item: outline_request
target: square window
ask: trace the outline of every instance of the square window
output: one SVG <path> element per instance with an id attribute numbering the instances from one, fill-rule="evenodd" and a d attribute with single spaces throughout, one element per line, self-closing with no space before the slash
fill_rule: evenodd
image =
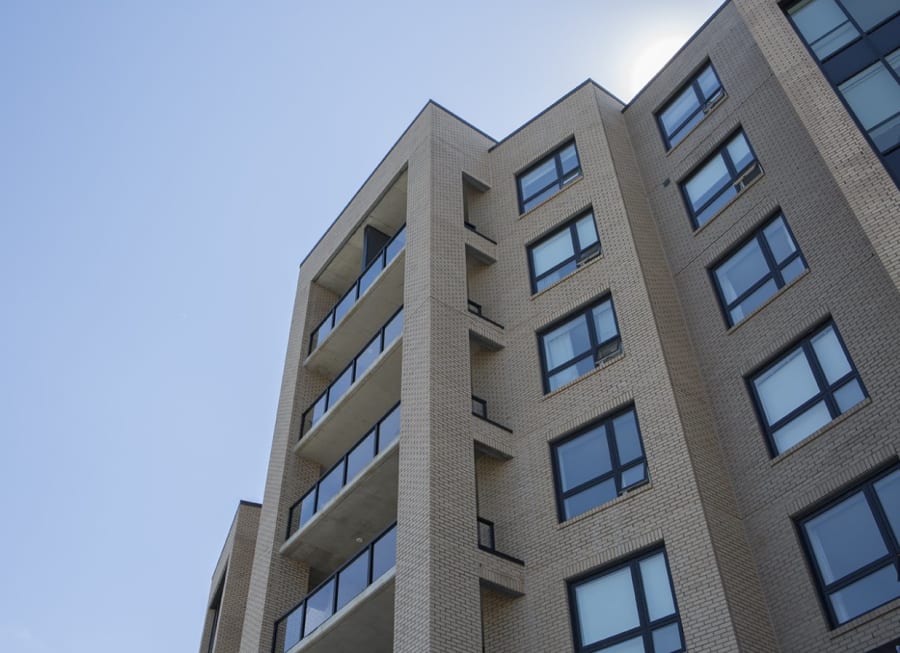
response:
<path id="1" fill-rule="evenodd" d="M 587 261 L 599 255 L 601 248 L 593 212 L 589 210 L 527 247 L 531 279 L 532 292 L 536 293 L 551 285 L 577 269 Z"/>
<path id="2" fill-rule="evenodd" d="M 675 97 L 666 104 L 657 114 L 657 119 L 666 147 L 670 149 L 680 142 L 693 128 L 702 121 L 709 112 L 724 96 L 724 90 L 712 65 L 708 63 L 679 90 Z"/>
<path id="3" fill-rule="evenodd" d="M 657 549 L 609 569 L 569 583 L 569 598 L 574 630 L 575 650 L 581 653 L 604 651 L 619 653 L 632 652 L 676 653 L 684 650 L 683 636 L 665 551 Z"/>
<path id="4" fill-rule="evenodd" d="M 862 401 L 867 395 L 860 378 L 833 323 L 829 323 L 804 339 L 749 379 L 749 384 L 763 428 L 767 435 L 773 455 L 778 455 L 807 438 L 812 433 Z"/>
<path id="5" fill-rule="evenodd" d="M 569 519 L 615 498 L 630 489 L 647 481 L 647 466 L 635 411 L 632 407 L 620 413 L 592 424 L 576 433 L 565 437 L 551 445 L 553 460 L 558 512 L 561 521 Z"/>
<path id="6" fill-rule="evenodd" d="M 728 326 L 733 326 L 744 319 L 753 311 L 808 267 L 789 229 L 783 215 L 779 214 L 755 231 L 752 236 L 741 243 L 712 268 L 711 274 Z"/>
<path id="7" fill-rule="evenodd" d="M 761 174 L 761 169 L 742 129 L 734 135 L 722 146 L 694 170 L 680 185 L 688 211 L 695 229 L 699 229 L 733 198 L 742 192 L 748 183 Z"/>
<path id="8" fill-rule="evenodd" d="M 606 298 L 560 320 L 538 333 L 538 339 L 545 394 L 552 391 L 592 370 L 607 358 L 621 352 L 621 343 L 611 297 Z"/>
<path id="9" fill-rule="evenodd" d="M 574 141 L 570 141 L 559 148 L 521 173 L 517 175 L 517 183 L 520 213 L 524 213 L 556 193 L 568 184 L 581 176 L 581 168 L 576 146 Z"/>
<path id="10" fill-rule="evenodd" d="M 843 624 L 900 596 L 900 511 L 900 468 L 894 467 L 800 520 L 800 531 L 830 623 L 833 627 Z"/>

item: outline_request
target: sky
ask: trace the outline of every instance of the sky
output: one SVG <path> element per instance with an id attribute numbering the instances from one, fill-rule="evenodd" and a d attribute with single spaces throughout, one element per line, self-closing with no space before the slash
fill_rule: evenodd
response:
<path id="1" fill-rule="evenodd" d="M 0 3 L 0 361 L 0 486 L 6 507 L 0 532 L 0 650 L 6 653 L 195 653 L 198 648 L 212 573 L 239 499 L 261 501 L 299 263 L 429 98 L 499 140 L 590 76 L 626 102 L 718 7 L 720 0 L 558 0 L 457 0 L 453 3 L 268 1 L 4 0 Z"/>

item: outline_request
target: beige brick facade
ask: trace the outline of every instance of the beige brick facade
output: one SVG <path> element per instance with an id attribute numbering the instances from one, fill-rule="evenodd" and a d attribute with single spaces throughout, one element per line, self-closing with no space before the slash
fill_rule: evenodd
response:
<path id="1" fill-rule="evenodd" d="M 299 555 L 325 531 L 348 561 L 376 535 L 359 525 L 377 514 L 379 530 L 397 522 L 396 571 L 383 576 L 290 650 L 305 651 L 365 651 L 498 653 L 575 651 L 568 582 L 660 546 L 665 551 L 687 651 L 868 651 L 900 636 L 900 598 L 835 628 L 830 626 L 798 533 L 798 516 L 898 460 L 898 362 L 900 358 L 900 193 L 774 1 L 736 0 L 726 3 L 627 107 L 590 80 L 499 143 L 434 103 L 428 103 L 302 263 L 262 508 L 241 507 L 214 580 L 211 601 L 225 577 L 215 652 L 270 653 L 277 620 L 340 568 Z M 772 457 L 746 379 L 827 318 L 837 326 L 869 397 L 785 453 Z M 635 406 L 650 481 L 562 523 L 558 511 L 550 443 L 626 406 Z M 726 326 L 708 269 L 780 209 L 807 261 L 808 270 L 734 327 Z M 623 351 L 552 393 L 543 389 L 538 334 L 548 325 L 606 295 L 613 300 Z M 698 230 L 691 225 L 678 185 L 740 127 L 746 135 L 764 172 Z M 290 508 L 351 450 L 328 442 L 356 442 L 399 400 L 402 414 L 399 442 L 369 464 L 392 472 L 359 471 L 315 516 L 289 531 Z M 531 293 L 527 246 L 591 207 L 603 254 L 536 294 Z M 376 226 L 391 236 L 407 225 L 396 290 L 385 270 L 320 344 L 310 347 L 312 333 L 362 271 L 362 227 Z M 727 96 L 678 144 L 667 152 L 654 115 L 706 61 L 712 62 Z M 521 216 L 515 175 L 574 137 L 582 176 Z M 304 414 L 402 304 L 404 329 L 397 349 L 388 347 L 316 424 L 301 431 Z M 495 552 L 478 548 L 477 517 L 494 522 Z M 392 491 L 399 498 L 386 514 L 356 507 Z M 472 394 L 486 400 L 488 422 L 472 413 Z M 274 646 L 281 653 L 290 627 L 283 622 Z M 212 625 L 208 618 L 200 653 L 206 653 Z M 481 305 L 485 320 L 469 311 L 468 299 Z"/>

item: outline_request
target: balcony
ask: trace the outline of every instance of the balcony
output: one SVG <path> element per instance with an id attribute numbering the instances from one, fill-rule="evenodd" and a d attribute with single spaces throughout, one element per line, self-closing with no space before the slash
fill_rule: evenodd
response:
<path id="1" fill-rule="evenodd" d="M 402 302 L 404 273 L 406 232 L 404 226 L 397 232 L 313 332 L 310 338 L 309 354 L 304 364 L 307 368 L 323 373 L 334 374 L 346 360 L 344 352 L 357 350 L 364 342 L 370 332 L 372 324 L 382 324 Z"/>
<path id="2" fill-rule="evenodd" d="M 358 548 L 360 542 L 371 540 L 389 522 L 395 520 L 397 508 L 400 408 L 398 404 L 297 502 L 290 508 L 288 536 L 280 550 L 282 554 L 305 561 L 314 568 L 326 570 L 335 568 Z"/>
<path id="3" fill-rule="evenodd" d="M 362 432 L 391 408 L 399 399 L 402 350 L 403 311 L 401 307 L 363 349 L 303 414 L 299 441 L 295 446 L 295 453 L 329 467 L 354 444 L 355 434 Z"/>
<path id="4" fill-rule="evenodd" d="M 396 559 L 396 525 L 395 523 L 305 597 L 294 609 L 276 621 L 273 638 L 272 653 L 298 653 L 302 651 L 329 653 L 355 653 L 359 651 L 390 653 L 393 646 L 394 571 Z"/>

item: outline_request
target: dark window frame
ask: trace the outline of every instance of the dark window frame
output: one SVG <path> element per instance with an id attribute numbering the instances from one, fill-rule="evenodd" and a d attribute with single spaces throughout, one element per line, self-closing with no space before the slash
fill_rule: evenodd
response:
<path id="1" fill-rule="evenodd" d="M 654 114 L 667 152 L 672 149 L 687 137 L 695 128 L 701 124 L 707 115 L 727 97 L 723 84 L 715 68 L 708 58 L 691 75 Z M 661 116 L 689 90 L 693 90 L 695 97 L 698 101 L 698 108 L 693 112 L 669 135 Z M 709 97 L 705 97 L 702 89 L 699 84 L 699 78 L 705 72 L 707 68 L 711 69 L 718 83 L 718 89 Z M 687 125 L 696 117 L 698 113 L 703 113 L 704 117 L 686 129 Z"/>
<path id="2" fill-rule="evenodd" d="M 690 218 L 693 229 L 697 231 L 708 223 L 728 205 L 722 206 L 702 223 L 698 222 L 698 217 L 712 205 L 730 188 L 740 185 L 731 201 L 741 196 L 747 186 L 762 174 L 762 166 L 746 132 L 742 126 L 738 126 L 719 142 L 716 148 L 684 175 L 678 183 L 683 202 Z M 729 175 L 729 180 L 699 208 L 695 211 L 687 191 L 687 184 L 708 164 L 721 154 Z M 742 134 L 752 156 L 751 161 L 738 171 L 726 147 L 740 134 Z M 756 168 L 756 175 L 749 175 Z"/>
<path id="3" fill-rule="evenodd" d="M 782 270 L 799 258 L 808 272 L 809 267 L 796 238 L 782 210 L 779 209 L 762 222 L 751 232 L 710 265 L 707 270 L 716 293 L 723 318 L 729 328 L 746 320 L 748 316 L 736 322 L 732 320 L 730 311 L 747 299 L 770 280 L 774 280 L 777 287 L 775 292 L 766 301 L 787 285 L 782 274 Z M 731 302 L 727 302 L 716 271 L 755 239 L 758 243 L 769 269 L 769 273 L 761 278 L 748 289 Z M 764 230 L 780 218 L 797 250 L 791 254 L 781 263 L 777 263 L 768 241 L 764 235 Z"/>
<path id="4" fill-rule="evenodd" d="M 577 269 L 568 274 L 574 274 L 574 272 L 588 261 L 598 257 L 602 254 L 602 243 L 597 226 L 596 216 L 592 207 L 588 207 L 562 224 L 555 227 L 550 231 L 543 234 L 536 240 L 526 245 L 530 281 L 532 294 L 538 293 L 537 284 L 540 280 L 555 272 L 574 261 Z M 533 254 L 534 248 L 546 242 L 568 229 L 573 247 L 574 255 L 565 259 L 558 263 L 538 277 L 535 273 Z M 597 238 L 597 242 L 585 248 L 581 248 L 576 226 L 577 222 L 588 215 L 591 215 Z"/>
<path id="5" fill-rule="evenodd" d="M 772 356 L 744 377 L 759 424 L 765 435 L 770 456 L 774 458 L 786 452 L 779 452 L 774 437 L 776 431 L 811 408 L 820 401 L 824 401 L 831 418 L 825 426 L 855 407 L 848 408 L 847 411 L 841 411 L 834 397 L 834 392 L 854 379 L 858 382 L 865 399 L 870 397 L 858 369 L 849 352 L 835 322 L 830 318 L 821 322 Z M 793 409 L 770 426 L 767 421 L 764 409 L 754 382 L 758 378 L 780 363 L 797 349 L 802 349 L 819 389 L 818 393 Z M 829 383 L 812 345 L 812 340 L 829 327 L 833 328 L 836 337 L 850 367 L 850 371 L 832 383 Z M 809 438 L 813 433 L 809 433 L 800 443 Z M 785 450 L 789 452 L 796 444 Z"/>
<path id="6" fill-rule="evenodd" d="M 583 514 L 566 517 L 565 510 L 565 500 L 586 490 L 613 478 L 616 488 L 617 498 L 629 491 L 649 483 L 649 468 L 639 421 L 634 404 L 630 404 L 605 415 L 581 427 L 550 442 L 551 463 L 554 476 L 554 491 L 556 500 L 558 521 L 562 523 Z M 585 435 L 600 426 L 604 428 L 607 445 L 609 449 L 611 467 L 610 471 L 596 476 L 571 489 L 563 491 L 561 482 L 562 474 L 559 458 L 556 452 L 558 447 Z M 633 412 L 642 456 L 623 465 L 620 460 L 613 423 L 615 419 L 630 412 Z M 645 466 L 645 476 L 643 480 L 623 488 L 620 481 L 622 472 L 642 464 Z M 602 503 L 593 508 L 606 504 Z"/>
<path id="7" fill-rule="evenodd" d="M 543 156 L 538 160 L 515 174 L 518 203 L 520 215 L 524 214 L 539 205 L 548 200 L 574 181 L 583 176 L 583 169 L 576 141 L 573 136 L 554 148 L 547 154 Z M 528 197 L 524 197 L 521 181 L 523 177 L 552 159 L 555 163 L 556 179 Z M 562 168 L 561 153 L 571 145 L 575 146 L 575 155 L 579 164 L 565 176 Z M 557 191 L 540 202 L 525 209 L 525 203 L 542 194 L 555 186 L 557 187 Z"/>
<path id="8" fill-rule="evenodd" d="M 574 649 L 578 653 L 593 653 L 640 636 L 647 651 L 653 650 L 652 641 L 652 630 L 677 623 L 682 643 L 681 651 L 686 651 L 685 638 L 667 551 L 663 543 L 642 550 L 627 558 L 585 573 L 567 581 L 567 591 Z M 577 586 L 625 568 L 630 570 L 632 583 L 639 614 L 639 626 L 595 643 L 584 645 L 581 641 L 581 627 L 575 590 Z M 675 613 L 650 622 L 642 577 L 639 566 L 643 560 L 653 557 L 659 553 L 663 554 Z"/>
<path id="9" fill-rule="evenodd" d="M 549 380 L 551 376 L 576 362 L 589 357 L 593 357 L 595 370 L 605 358 L 620 354 L 623 350 L 621 330 L 618 323 L 618 319 L 611 293 L 607 293 L 570 312 L 541 328 L 537 333 L 538 349 L 541 368 L 542 382 L 545 395 L 550 393 Z M 591 346 L 589 350 L 579 354 L 552 369 L 548 369 L 543 343 L 543 336 L 579 316 L 586 316 L 588 335 Z M 590 312 L 609 300 L 617 335 L 602 341 L 598 341 L 595 324 Z M 609 354 L 598 361 L 597 354 L 606 345 L 617 340 L 619 344 L 615 352 Z M 587 372 L 561 386 L 557 390 L 589 373 Z"/>
<path id="10" fill-rule="evenodd" d="M 828 597 L 832 593 L 842 590 L 847 586 L 884 568 L 889 564 L 893 564 L 900 579 L 900 544 L 894 534 L 883 506 L 875 491 L 874 486 L 878 481 L 900 470 L 900 464 L 894 460 L 865 479 L 819 501 L 814 506 L 795 517 L 794 523 L 805 556 L 808 569 L 814 581 L 817 594 L 829 627 L 833 629 L 861 618 L 870 612 L 898 598 L 891 599 L 843 622 L 838 620 Z M 873 561 L 830 583 L 826 583 L 815 558 L 811 542 L 805 528 L 806 523 L 843 503 L 857 494 L 862 494 L 875 521 L 888 553 L 877 560 Z"/>

